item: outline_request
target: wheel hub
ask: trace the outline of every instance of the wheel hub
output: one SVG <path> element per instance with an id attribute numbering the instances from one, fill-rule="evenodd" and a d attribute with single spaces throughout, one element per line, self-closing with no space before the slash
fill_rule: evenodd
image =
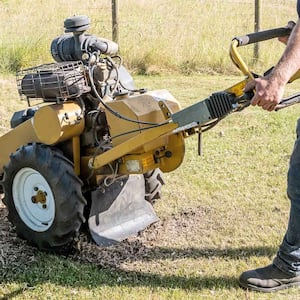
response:
<path id="1" fill-rule="evenodd" d="M 12 189 L 14 204 L 19 215 L 23 222 L 31 229 L 38 232 L 44 232 L 50 228 L 55 218 L 55 200 L 50 186 L 42 174 L 34 169 L 26 167 L 19 170 L 16 174 L 13 181 Z"/>
<path id="2" fill-rule="evenodd" d="M 38 190 L 36 194 L 31 197 L 32 203 L 41 203 L 43 208 L 47 208 L 46 201 L 47 203 L 47 197 L 46 199 L 47 193 L 44 191 Z M 38 189 L 39 188 L 34 188 L 34 190 Z"/>

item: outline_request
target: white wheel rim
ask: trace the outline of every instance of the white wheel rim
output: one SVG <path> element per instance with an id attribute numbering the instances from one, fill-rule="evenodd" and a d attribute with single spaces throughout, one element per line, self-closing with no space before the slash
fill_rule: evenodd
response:
<path id="1" fill-rule="evenodd" d="M 49 185 L 45 178 L 37 171 L 31 168 L 26 167 L 19 170 L 14 178 L 12 186 L 12 193 L 14 204 L 19 215 L 23 222 L 31 229 L 38 232 L 42 232 L 48 230 L 51 226 L 55 217 L 55 202 L 53 194 Z M 39 193 L 43 198 L 36 198 L 44 200 L 39 202 L 35 202 L 36 197 Z"/>

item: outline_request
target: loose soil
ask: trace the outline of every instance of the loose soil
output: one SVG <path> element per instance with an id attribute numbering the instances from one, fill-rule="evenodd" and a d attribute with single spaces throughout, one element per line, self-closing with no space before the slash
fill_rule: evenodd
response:
<path id="1" fill-rule="evenodd" d="M 198 223 L 208 211 L 207 208 L 198 208 L 200 209 L 186 211 L 167 217 L 152 225 L 137 236 L 126 240 L 118 244 L 108 247 L 101 247 L 96 245 L 91 239 L 87 232 L 81 232 L 76 248 L 73 253 L 68 255 L 68 259 L 94 265 L 95 266 L 121 269 L 125 267 L 127 263 L 130 263 L 142 260 L 145 261 L 152 258 L 161 259 L 171 256 L 181 257 L 185 253 L 171 253 L 168 251 L 157 251 L 158 245 L 162 246 L 170 241 L 179 240 L 184 236 L 193 234 L 192 228 L 197 227 L 197 219 Z M 0 199 L 0 278 L 5 276 L 5 272 L 11 270 L 20 266 L 29 265 L 37 259 L 38 249 L 29 245 L 26 242 L 17 236 L 14 228 L 7 218 L 8 211 Z"/>

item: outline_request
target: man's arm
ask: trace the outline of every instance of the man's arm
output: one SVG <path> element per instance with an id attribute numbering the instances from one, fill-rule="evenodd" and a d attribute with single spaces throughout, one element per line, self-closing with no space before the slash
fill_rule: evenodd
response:
<path id="1" fill-rule="evenodd" d="M 256 92 L 251 102 L 252 105 L 256 105 L 260 106 L 264 109 L 270 111 L 274 110 L 276 106 L 281 100 L 283 96 L 285 86 L 289 80 L 300 68 L 300 23 L 299 18 L 288 40 L 287 46 L 282 56 L 270 75 L 266 77 L 263 77 L 255 79 L 255 88 Z"/>

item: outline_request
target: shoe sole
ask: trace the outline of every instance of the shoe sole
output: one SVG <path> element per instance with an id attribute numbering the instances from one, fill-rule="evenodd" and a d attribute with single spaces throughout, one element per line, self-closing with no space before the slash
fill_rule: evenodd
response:
<path id="1" fill-rule="evenodd" d="M 285 284 L 280 285 L 272 288 L 266 288 L 253 285 L 244 283 L 239 281 L 239 284 L 242 288 L 259 292 L 270 293 L 285 289 L 292 287 L 298 287 L 300 286 L 300 282 L 296 282 Z"/>

